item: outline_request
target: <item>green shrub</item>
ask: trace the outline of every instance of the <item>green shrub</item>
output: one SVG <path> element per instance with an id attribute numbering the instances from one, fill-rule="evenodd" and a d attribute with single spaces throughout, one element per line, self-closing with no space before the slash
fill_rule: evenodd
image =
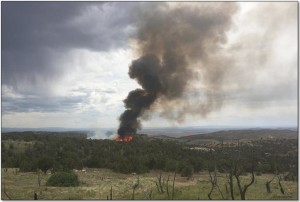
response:
<path id="1" fill-rule="evenodd" d="M 48 186 L 52 186 L 65 187 L 78 186 L 79 184 L 78 176 L 75 173 L 71 172 L 58 172 L 53 174 L 52 174 L 48 180 L 47 181 L 46 185 Z"/>
<path id="2" fill-rule="evenodd" d="M 36 171 L 38 167 L 36 162 L 33 160 L 23 159 L 20 164 L 20 171 L 23 172 L 34 172 Z"/>
<path id="3" fill-rule="evenodd" d="M 181 171 L 181 175 L 182 177 L 186 177 L 189 178 L 193 176 L 194 170 L 192 166 L 190 165 L 186 165 Z"/>
<path id="4" fill-rule="evenodd" d="M 49 168 L 50 169 L 53 165 L 53 161 L 52 158 L 45 156 L 41 157 L 38 161 L 38 168 L 44 172 L 45 174 Z"/>

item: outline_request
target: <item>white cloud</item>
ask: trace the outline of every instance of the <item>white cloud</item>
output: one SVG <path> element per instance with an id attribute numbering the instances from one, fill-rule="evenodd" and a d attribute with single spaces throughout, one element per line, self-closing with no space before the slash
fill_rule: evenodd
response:
<path id="1" fill-rule="evenodd" d="M 17 112 L 3 115 L 3 125 L 13 127 L 35 127 L 34 125 L 41 127 L 59 126 L 60 127 L 79 127 L 77 125 L 89 127 L 113 126 L 117 127 L 118 121 L 118 117 L 124 109 L 122 100 L 126 98 L 128 92 L 133 89 L 139 87 L 136 82 L 130 79 L 127 73 L 129 65 L 133 57 L 131 49 L 121 49 L 109 52 L 94 52 L 87 50 L 77 49 L 64 56 L 60 64 L 65 70 L 69 72 L 66 76 L 51 85 L 53 93 L 49 99 L 52 100 L 55 98 L 70 98 L 78 96 L 83 98 L 67 112 L 62 112 L 58 111 L 49 113 L 47 112 L 30 112 L 26 113 L 22 112 Z M 3 92 L 5 96 L 20 98 L 21 95 L 12 92 L 11 88 L 5 87 Z M 61 107 L 56 110 L 63 110 Z M 25 122 L 26 115 L 28 117 Z"/>

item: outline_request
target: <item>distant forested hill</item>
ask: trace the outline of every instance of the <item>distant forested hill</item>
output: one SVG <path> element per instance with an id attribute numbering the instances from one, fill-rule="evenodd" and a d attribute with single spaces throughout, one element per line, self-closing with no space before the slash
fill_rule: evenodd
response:
<path id="1" fill-rule="evenodd" d="M 186 142 L 192 143 L 200 139 L 211 139 L 220 141 L 233 140 L 243 140 L 264 139 L 293 139 L 297 139 L 298 137 L 298 132 L 290 130 L 280 130 L 268 129 L 264 129 L 262 130 L 236 130 L 220 131 L 211 133 L 194 135 L 182 137 L 178 138 L 181 140 L 185 140 L 183 141 Z"/>
<path id="2" fill-rule="evenodd" d="M 283 129 L 251 129 L 253 130 L 247 129 L 249 130 L 224 130 L 210 133 L 200 134 L 194 135 L 184 136 L 177 138 L 164 135 L 158 135 L 153 137 L 156 138 L 161 139 L 176 140 L 182 142 L 184 142 L 190 144 L 204 144 L 210 142 L 230 141 L 235 140 L 246 140 L 269 139 L 297 139 L 298 137 L 298 131 Z"/>

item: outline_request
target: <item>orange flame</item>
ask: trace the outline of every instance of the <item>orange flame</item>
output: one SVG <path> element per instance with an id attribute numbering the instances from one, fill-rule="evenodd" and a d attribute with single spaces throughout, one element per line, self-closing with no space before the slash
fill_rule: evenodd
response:
<path id="1" fill-rule="evenodd" d="M 129 136 L 122 137 L 118 136 L 115 140 L 118 142 L 128 142 L 132 141 L 133 137 L 129 135 Z"/>

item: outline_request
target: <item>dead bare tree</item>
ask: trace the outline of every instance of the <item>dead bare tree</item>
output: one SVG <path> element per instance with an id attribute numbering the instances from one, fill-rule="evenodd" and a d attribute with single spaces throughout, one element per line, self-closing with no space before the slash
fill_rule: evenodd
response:
<path id="1" fill-rule="evenodd" d="M 113 200 L 113 194 L 112 187 L 111 185 L 110 194 L 110 200 Z"/>
<path id="2" fill-rule="evenodd" d="M 160 188 L 157 182 L 155 180 L 155 184 L 157 189 L 160 194 L 161 192 Z"/>
<path id="3" fill-rule="evenodd" d="M 152 188 L 149 193 L 147 191 L 146 196 L 147 200 L 152 200 Z"/>
<path id="4" fill-rule="evenodd" d="M 280 192 L 284 195 L 285 193 L 281 183 L 282 178 L 281 177 L 280 172 L 277 166 L 275 166 L 275 169 L 273 178 L 269 181 L 268 181 L 265 183 L 266 187 L 268 193 L 271 193 L 271 188 L 270 183 L 277 177 L 279 188 L 280 186 Z"/>
<path id="5" fill-rule="evenodd" d="M 277 175 L 278 181 L 279 187 L 280 185 L 280 190 L 282 194 L 285 194 L 284 190 L 281 183 L 281 176 L 279 175 Z"/>
<path id="6" fill-rule="evenodd" d="M 232 159 L 231 164 L 231 166 L 230 167 L 226 169 L 225 167 L 224 170 L 226 170 L 228 174 L 226 174 L 227 182 L 225 183 L 225 187 L 226 193 L 227 195 L 230 191 L 230 196 L 232 200 L 235 200 L 234 193 L 234 180 L 233 176 L 234 170 L 234 162 Z M 229 189 L 227 185 L 227 183 L 229 185 Z"/>
<path id="7" fill-rule="evenodd" d="M 236 178 L 240 194 L 241 198 L 241 200 L 245 200 L 246 196 L 247 189 L 254 183 L 255 176 L 253 170 L 251 173 L 251 181 L 247 184 L 243 186 L 245 187 L 242 187 L 239 177 L 239 175 L 237 174 L 235 174 L 235 178 Z"/>
<path id="8" fill-rule="evenodd" d="M 6 196 L 9 200 L 13 200 L 12 199 L 8 194 L 6 191 L 5 187 L 5 183 L 3 183 L 3 191 Z"/>
<path id="9" fill-rule="evenodd" d="M 234 196 L 234 192 L 233 177 L 233 169 L 231 169 L 228 177 L 228 182 L 230 190 L 230 195 L 232 200 L 235 200 Z"/>
<path id="10" fill-rule="evenodd" d="M 227 195 L 229 193 L 227 185 L 227 183 L 225 183 L 224 187 L 225 185 L 225 189 Z"/>
<path id="11" fill-rule="evenodd" d="M 235 198 L 234 193 L 234 178 L 236 181 L 237 185 L 239 192 L 239 193 L 241 200 L 245 200 L 246 198 L 246 194 L 249 187 L 253 184 L 255 180 L 254 169 L 255 165 L 254 156 L 254 147 L 255 146 L 251 145 L 251 166 L 250 170 L 251 176 L 250 180 L 247 184 L 243 185 L 242 185 L 240 177 L 244 172 L 245 170 L 245 163 L 247 162 L 242 162 L 241 153 L 241 145 L 239 140 L 237 140 L 238 145 L 237 146 L 237 151 L 236 149 L 237 156 L 235 157 L 233 156 L 231 161 L 231 165 L 229 169 L 227 170 L 228 172 L 227 178 L 228 180 L 230 195 L 232 200 L 236 199 Z"/>
<path id="12" fill-rule="evenodd" d="M 172 201 L 174 199 L 175 189 L 174 191 L 175 185 L 176 171 L 175 171 L 173 180 L 172 193 Z"/>
<path id="13" fill-rule="evenodd" d="M 277 174 L 278 173 L 275 173 L 272 179 L 268 181 L 265 183 L 266 189 L 268 193 L 271 193 L 271 186 L 270 185 L 272 181 L 276 178 Z"/>
<path id="14" fill-rule="evenodd" d="M 214 189 L 216 188 L 220 194 L 223 200 L 225 199 L 223 194 L 218 184 L 217 177 L 217 167 L 215 154 L 213 154 L 212 149 L 210 150 L 211 156 L 212 161 L 213 159 L 214 169 L 213 176 L 210 168 L 208 168 L 208 170 L 210 178 L 211 186 L 212 184 L 210 192 L 208 193 L 208 197 L 211 201 L 212 200 L 211 195 Z"/>
<path id="15" fill-rule="evenodd" d="M 169 191 L 169 179 L 170 175 L 168 175 L 166 186 L 166 190 L 168 198 L 169 199 L 170 198 Z"/>
<path id="16" fill-rule="evenodd" d="M 239 156 L 234 168 L 234 174 L 233 172 L 235 179 L 236 177 L 238 188 L 239 188 L 239 192 L 240 194 L 241 200 L 245 200 L 246 198 L 246 193 L 248 188 L 253 184 L 255 179 L 254 170 L 254 157 L 253 146 L 252 149 L 252 153 L 251 170 L 251 179 L 249 183 L 242 186 L 241 183 L 240 177 L 241 175 L 244 171 L 241 164 L 239 157 L 240 157 L 240 147 L 239 150 Z"/>
<path id="17" fill-rule="evenodd" d="M 132 194 L 132 200 L 134 200 L 135 195 L 135 191 L 136 189 L 139 185 L 139 176 L 137 177 L 137 181 L 132 187 L 133 191 Z"/>
<path id="18" fill-rule="evenodd" d="M 163 178 L 161 172 L 158 178 L 157 176 L 157 181 L 155 181 L 156 186 L 158 190 L 158 192 L 163 194 L 164 193 L 164 189 L 165 179 Z"/>
<path id="19" fill-rule="evenodd" d="M 38 183 L 38 187 L 42 186 L 41 185 L 41 181 L 40 172 L 38 171 L 37 181 Z"/>
<path id="20" fill-rule="evenodd" d="M 215 179 L 213 179 L 210 171 L 208 171 L 209 173 L 210 179 L 210 183 L 211 181 L 212 186 L 209 193 L 208 192 L 208 197 L 211 201 L 212 200 L 211 195 L 213 191 L 215 184 Z"/>

